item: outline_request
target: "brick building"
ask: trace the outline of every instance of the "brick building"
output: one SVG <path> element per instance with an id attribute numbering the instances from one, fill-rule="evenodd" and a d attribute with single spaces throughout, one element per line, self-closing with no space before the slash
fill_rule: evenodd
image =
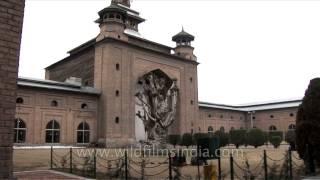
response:
<path id="1" fill-rule="evenodd" d="M 192 42 L 195 37 L 183 30 L 171 38 L 177 44 L 174 48 L 144 39 L 139 32 L 139 24 L 145 20 L 137 12 L 131 9 L 129 0 L 113 0 L 111 5 L 99 11 L 99 17 L 96 21 L 100 28 L 100 32 L 96 37 L 69 51 L 69 56 L 51 65 L 46 68 L 45 80 L 40 80 L 25 78 L 18 78 L 18 90 L 14 139 L 16 143 L 27 144 L 44 144 L 48 143 L 73 144 L 86 144 L 92 142 L 103 142 L 110 146 L 119 146 L 137 142 L 143 136 L 144 128 L 138 125 L 141 120 L 136 117 L 137 106 L 135 99 L 136 88 L 139 77 L 152 71 L 157 70 L 176 80 L 179 93 L 177 114 L 174 122 L 170 128 L 168 133 L 202 132 L 215 131 L 219 129 L 228 130 L 232 129 L 256 127 L 266 130 L 280 130 L 287 131 L 289 126 L 294 129 L 295 116 L 300 100 L 276 102 L 239 106 L 222 105 L 198 102 L 197 75 L 197 59 L 193 52 Z"/>
<path id="2" fill-rule="evenodd" d="M 9 1 L 5 0 L 1 0 L 0 3 L 0 99 L 1 97 L 0 106 L 0 179 L 12 179 L 12 172 L 13 168 L 12 163 L 12 135 L 13 121 L 15 113 L 15 107 L 16 87 L 20 45 L 24 11 L 24 0 L 13 0 Z"/>

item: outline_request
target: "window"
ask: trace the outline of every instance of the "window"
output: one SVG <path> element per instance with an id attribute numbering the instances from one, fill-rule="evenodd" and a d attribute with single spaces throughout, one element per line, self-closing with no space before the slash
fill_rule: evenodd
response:
<path id="1" fill-rule="evenodd" d="M 190 103 L 192 106 L 194 102 L 193 101 L 192 99 L 190 102 Z"/>
<path id="2" fill-rule="evenodd" d="M 120 15 L 117 14 L 116 17 L 117 19 L 121 19 Z"/>
<path id="3" fill-rule="evenodd" d="M 60 127 L 59 123 L 55 120 L 52 120 L 47 124 L 46 129 L 46 143 L 59 143 L 60 141 Z"/>
<path id="4" fill-rule="evenodd" d="M 274 115 L 270 115 L 270 118 L 274 118 Z"/>
<path id="5" fill-rule="evenodd" d="M 16 103 L 19 104 L 23 104 L 24 101 L 23 98 L 19 97 L 16 99 Z"/>
<path id="6" fill-rule="evenodd" d="M 52 100 L 54 101 L 51 101 L 51 106 L 53 107 L 57 107 L 58 106 L 58 102 L 56 100 Z"/>
<path id="7" fill-rule="evenodd" d="M 116 70 L 120 70 L 120 64 L 118 62 L 116 65 Z"/>
<path id="8" fill-rule="evenodd" d="M 114 18 L 114 14 L 110 14 L 109 17 L 110 18 Z"/>
<path id="9" fill-rule="evenodd" d="M 89 143 L 90 139 L 90 130 L 89 125 L 85 122 L 81 122 L 83 123 L 80 123 L 77 129 L 77 143 Z"/>
<path id="10" fill-rule="evenodd" d="M 119 90 L 116 90 L 115 95 L 118 97 L 120 93 Z"/>
<path id="11" fill-rule="evenodd" d="M 18 118 L 19 119 L 15 119 L 14 132 L 14 143 L 24 143 L 26 138 L 26 125 L 22 119 Z"/>
<path id="12" fill-rule="evenodd" d="M 276 126 L 272 125 L 270 126 L 269 127 L 269 131 L 276 131 L 277 130 Z"/>
<path id="13" fill-rule="evenodd" d="M 252 119 L 255 120 L 256 118 L 257 117 L 253 116 Z"/>
<path id="14" fill-rule="evenodd" d="M 221 132 L 224 132 L 225 130 L 223 126 L 221 126 L 220 129 Z"/>
<path id="15" fill-rule="evenodd" d="M 233 116 L 231 116 L 230 119 L 233 119 Z"/>
<path id="16" fill-rule="evenodd" d="M 190 82 L 193 82 L 193 78 L 191 76 L 190 78 Z"/>
<path id="17" fill-rule="evenodd" d="M 119 124 L 119 117 L 116 117 L 115 119 L 115 123 L 118 124 Z"/>
<path id="18" fill-rule="evenodd" d="M 84 104 L 81 104 L 81 109 L 88 109 L 88 105 L 86 103 L 82 103 Z"/>
<path id="19" fill-rule="evenodd" d="M 208 117 L 211 118 L 213 116 L 210 114 L 208 114 Z"/>
<path id="20" fill-rule="evenodd" d="M 290 117 L 293 117 L 294 115 L 294 113 L 290 113 Z"/>
<path id="21" fill-rule="evenodd" d="M 288 130 L 295 130 L 296 129 L 296 125 L 295 124 L 291 124 L 288 126 Z"/>
<path id="22" fill-rule="evenodd" d="M 208 129 L 208 133 L 213 133 L 213 131 L 214 131 L 212 126 L 209 126 Z"/>
<path id="23" fill-rule="evenodd" d="M 223 117 L 223 115 L 220 115 L 221 120 Z"/>

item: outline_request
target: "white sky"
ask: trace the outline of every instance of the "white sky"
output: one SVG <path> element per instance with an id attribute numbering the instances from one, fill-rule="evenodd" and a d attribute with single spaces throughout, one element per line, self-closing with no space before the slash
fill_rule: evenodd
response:
<path id="1" fill-rule="evenodd" d="M 234 1 L 196 0 L 147 0 L 134 0 L 131 7 L 140 12 L 142 17 L 148 19 L 138 27 L 145 38 L 174 47 L 175 43 L 171 42 L 171 37 L 180 31 L 183 24 L 185 30 L 197 37 L 193 43 L 198 60 L 199 100 L 218 103 L 231 104 L 239 104 L 251 102 L 284 99 L 295 97 L 302 97 L 310 79 L 320 76 L 320 1 L 244 1 L 238 0 Z M 44 78 L 44 68 L 49 65 L 67 56 L 67 51 L 79 45 L 96 36 L 99 30 L 98 25 L 92 22 L 98 18 L 97 12 L 110 4 L 110 0 L 26 0 L 25 14 L 20 62 L 19 75 L 25 77 Z"/>

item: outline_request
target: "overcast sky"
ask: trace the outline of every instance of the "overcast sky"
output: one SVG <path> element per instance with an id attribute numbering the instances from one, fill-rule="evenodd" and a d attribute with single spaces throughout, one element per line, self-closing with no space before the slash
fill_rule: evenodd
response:
<path id="1" fill-rule="evenodd" d="M 320 1 L 244 1 L 238 0 L 234 1 L 198 0 L 163 0 L 159 1 L 153 0 L 134 0 L 132 4 L 132 8 L 139 11 L 142 17 L 148 20 L 139 26 L 140 32 L 145 38 L 174 47 L 171 37 L 180 31 L 183 24 L 185 30 L 196 37 L 193 43 L 198 60 L 199 100 L 233 105 L 254 102 L 303 97 L 306 88 L 310 79 L 320 76 Z M 26 0 L 25 14 L 20 61 L 19 76 L 38 78 L 44 78 L 44 68 L 49 65 L 67 56 L 67 51 L 96 36 L 99 31 L 98 25 L 92 22 L 98 18 L 97 12 L 110 4 L 110 0 Z"/>

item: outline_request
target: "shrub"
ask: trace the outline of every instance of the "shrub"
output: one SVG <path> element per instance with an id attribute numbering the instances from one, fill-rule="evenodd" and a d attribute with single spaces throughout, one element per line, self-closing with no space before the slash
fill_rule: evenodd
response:
<path id="1" fill-rule="evenodd" d="M 281 141 L 283 140 L 282 136 L 283 138 L 283 132 L 281 131 L 270 131 L 268 134 L 268 138 L 269 142 L 270 140 L 273 136 L 277 136 L 280 137 Z"/>
<path id="2" fill-rule="evenodd" d="M 236 146 L 237 149 L 239 146 L 244 144 L 245 142 L 245 140 L 246 130 L 239 129 L 241 130 L 234 130 L 230 131 L 230 142 Z"/>
<path id="3" fill-rule="evenodd" d="M 217 131 L 213 134 L 219 138 L 220 147 L 226 146 L 229 142 L 229 137 L 228 133 L 226 133 L 223 131 L 217 130 L 219 131 Z"/>
<path id="4" fill-rule="evenodd" d="M 184 135 L 183 133 L 182 139 L 180 144 L 187 147 L 187 148 L 191 145 L 193 144 L 192 135 L 189 133 L 185 133 Z"/>
<path id="5" fill-rule="evenodd" d="M 269 138 L 270 143 L 275 147 L 273 148 L 278 148 L 280 146 L 282 139 L 280 136 L 273 136 Z"/>
<path id="6" fill-rule="evenodd" d="M 247 134 L 246 137 L 246 144 L 254 146 L 256 149 L 259 146 L 265 145 L 264 144 L 266 141 L 265 135 L 263 131 L 259 129 L 250 129 Z"/>
<path id="7" fill-rule="evenodd" d="M 290 130 L 289 132 L 288 130 L 285 136 L 285 141 L 290 144 L 290 146 L 291 150 L 295 150 L 296 141 L 295 138 L 296 140 L 296 135 L 295 131 Z"/>
<path id="8" fill-rule="evenodd" d="M 181 139 L 181 136 L 177 134 L 170 134 L 172 135 L 168 135 L 167 139 L 168 143 L 174 146 L 175 149 L 175 146 L 179 144 Z"/>
<path id="9" fill-rule="evenodd" d="M 206 133 L 196 133 L 194 134 L 193 135 L 193 145 L 197 145 L 198 139 L 203 138 L 209 137 L 210 136 Z"/>

